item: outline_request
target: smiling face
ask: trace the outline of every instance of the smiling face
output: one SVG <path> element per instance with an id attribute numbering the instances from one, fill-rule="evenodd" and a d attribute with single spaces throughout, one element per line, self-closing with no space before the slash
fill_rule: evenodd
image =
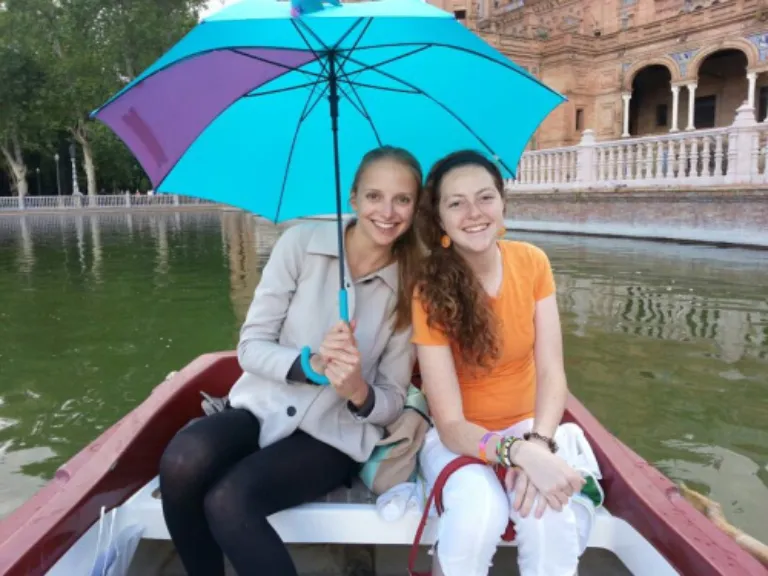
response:
<path id="1" fill-rule="evenodd" d="M 394 158 L 384 157 L 373 161 L 364 168 L 359 177 L 351 199 L 351 204 L 357 214 L 359 228 L 375 245 L 391 247 L 394 242 L 410 228 L 413 220 L 420 182 L 413 170 L 406 164 Z"/>
<path id="2" fill-rule="evenodd" d="M 504 227 L 504 204 L 501 192 L 498 188 L 491 173 L 483 167 L 476 165 L 465 165 L 453 169 L 446 173 L 440 184 L 439 217 L 442 228 L 449 237 L 456 249 L 468 255 L 482 253 L 494 246 L 498 236 L 498 231 Z"/>

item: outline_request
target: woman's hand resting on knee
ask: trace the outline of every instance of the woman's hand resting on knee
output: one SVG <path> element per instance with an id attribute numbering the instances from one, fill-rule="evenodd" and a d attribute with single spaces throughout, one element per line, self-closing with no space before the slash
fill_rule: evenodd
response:
<path id="1" fill-rule="evenodd" d="M 559 512 L 574 493 L 580 491 L 585 482 L 581 475 L 563 460 L 542 446 L 533 442 L 521 441 L 515 457 L 515 462 L 523 471 L 514 478 L 516 492 L 519 485 L 524 488 L 522 495 L 516 494 L 515 505 L 518 510 L 518 497 L 527 500 L 520 505 L 527 504 L 526 514 L 520 513 L 525 516 L 533 503 L 536 493 L 528 494 L 533 488 L 540 496 L 535 516 L 540 517 L 548 505 Z"/>
<path id="2" fill-rule="evenodd" d="M 546 510 L 547 504 L 547 499 L 543 497 L 536 499 L 540 494 L 536 488 L 530 481 L 527 475 L 522 469 L 516 468 L 511 468 L 507 470 L 505 478 L 505 486 L 508 492 L 514 491 L 514 500 L 512 503 L 514 509 L 518 511 L 523 518 L 527 517 L 533 508 L 536 503 L 535 517 L 540 518 Z"/>

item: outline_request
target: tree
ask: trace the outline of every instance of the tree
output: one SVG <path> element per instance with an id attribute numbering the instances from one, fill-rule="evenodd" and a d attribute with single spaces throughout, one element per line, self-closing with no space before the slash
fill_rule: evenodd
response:
<path id="1" fill-rule="evenodd" d="M 39 61 L 39 57 L 19 33 L 17 13 L 9 6 L 0 9 L 0 153 L 10 172 L 13 194 L 23 197 L 28 193 L 27 167 L 24 157 L 24 149 L 37 149 L 44 140 L 46 131 L 45 102 L 49 95 L 46 74 Z"/>
<path id="2" fill-rule="evenodd" d="M 89 194 L 96 194 L 96 180 L 91 138 L 94 127 L 88 118 L 90 113 L 159 57 L 184 35 L 197 21 L 197 13 L 205 2 L 201 0 L 69 0 L 61 3 L 62 13 L 56 21 L 62 45 L 62 71 L 68 78 L 77 77 L 79 81 L 68 85 L 70 129 L 75 139 L 82 147 Z"/>
<path id="3" fill-rule="evenodd" d="M 90 113 L 165 52 L 197 23 L 199 12 L 206 0 L 6 0 L 0 3 L 0 83 L 4 84 L 0 89 L 0 143 L 7 142 L 2 154 L 11 170 L 14 183 L 26 192 L 26 168 L 23 161 L 24 151 L 50 139 L 53 132 L 65 130 L 81 148 L 89 196 L 97 194 L 96 158 L 115 172 L 110 183 L 114 185 L 116 176 L 137 182 L 135 161 L 112 133 L 101 130 L 89 117 Z M 94 144 L 103 148 L 98 154 L 94 149 Z"/>

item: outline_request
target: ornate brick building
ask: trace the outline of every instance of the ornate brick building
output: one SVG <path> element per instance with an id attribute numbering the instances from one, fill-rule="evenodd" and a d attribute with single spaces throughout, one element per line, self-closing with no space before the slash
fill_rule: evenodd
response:
<path id="1" fill-rule="evenodd" d="M 745 101 L 753 103 L 758 122 L 764 120 L 768 111 L 768 27 L 768 0 L 429 0 L 434 4 L 450 12 L 512 59 L 569 99 L 549 116 L 530 144 L 533 149 L 577 144 L 584 129 L 593 128 L 598 140 L 604 140 L 732 125 L 736 109 Z"/>

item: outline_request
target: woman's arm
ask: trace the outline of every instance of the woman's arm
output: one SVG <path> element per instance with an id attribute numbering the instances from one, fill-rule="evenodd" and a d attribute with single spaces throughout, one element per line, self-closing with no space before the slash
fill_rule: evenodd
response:
<path id="1" fill-rule="evenodd" d="M 450 347 L 446 346 L 429 346 L 421 345 L 417 347 L 419 364 L 423 379 L 423 386 L 432 416 L 443 444 L 454 453 L 477 457 L 480 443 L 487 432 L 484 428 L 466 421 L 463 414 L 460 392 Z M 527 441 L 517 441 L 512 445 L 509 456 L 512 461 L 526 472 L 525 478 L 547 499 L 547 503 L 556 510 L 560 510 L 569 497 L 585 482 L 565 461 L 552 454 L 544 447 Z M 495 442 L 489 441 L 485 447 L 486 460 L 494 463 L 499 461 L 495 451 Z M 521 502 L 516 501 L 515 506 L 520 508 Z M 507 482 L 513 481 L 510 475 Z M 531 491 L 531 498 L 536 493 Z"/>
<path id="2" fill-rule="evenodd" d="M 377 365 L 376 376 L 372 383 L 365 382 L 362 373 L 362 360 L 353 335 L 354 319 L 351 327 L 341 323 L 320 348 L 320 353 L 327 361 L 325 372 L 331 384 L 338 394 L 348 401 L 348 408 L 358 420 L 381 426 L 386 426 L 395 420 L 403 409 L 408 388 L 411 381 L 414 359 L 413 346 L 410 342 L 411 330 L 405 330 L 391 335 L 380 358 L 374 360 Z"/>
<path id="3" fill-rule="evenodd" d="M 423 383 L 422 387 L 428 401 L 429 409 L 442 443 L 450 450 L 456 454 L 479 457 L 479 446 L 487 430 L 480 426 L 467 421 L 464 416 L 460 389 L 450 346 L 424 345 L 417 345 L 418 361 Z M 491 462 L 498 462 L 494 442 L 486 442 L 486 458 Z M 514 443 L 513 452 L 520 443 Z"/>
<path id="4" fill-rule="evenodd" d="M 370 413 L 365 416 L 360 415 L 360 419 L 380 426 L 387 426 L 397 419 L 403 409 L 408 389 L 412 379 L 414 360 L 414 348 L 410 341 L 411 329 L 406 329 L 391 335 L 379 360 L 376 379 L 371 384 L 370 392 L 373 396 L 373 405 Z"/>
<path id="5" fill-rule="evenodd" d="M 568 390 L 563 359 L 562 332 L 555 293 L 536 302 L 534 319 L 535 333 L 534 353 L 537 379 L 537 387 L 533 431 L 552 439 L 563 415 L 568 397 Z"/>
<path id="6" fill-rule="evenodd" d="M 279 381 L 285 381 L 289 373 L 296 374 L 296 368 L 292 369 L 300 354 L 300 349 L 278 345 L 279 335 L 294 293 L 296 289 L 305 248 L 302 244 L 302 225 L 297 225 L 287 229 L 278 239 L 262 272 L 260 281 L 256 289 L 244 323 L 241 329 L 237 351 L 240 365 L 244 371 Z"/>

